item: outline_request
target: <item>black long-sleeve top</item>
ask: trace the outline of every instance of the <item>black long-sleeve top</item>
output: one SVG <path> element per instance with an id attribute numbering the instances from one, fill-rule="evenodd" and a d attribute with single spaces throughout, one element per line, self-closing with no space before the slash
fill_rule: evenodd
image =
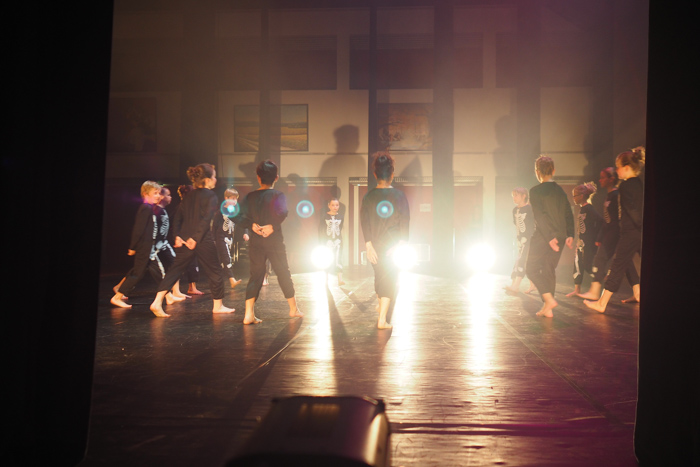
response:
<path id="1" fill-rule="evenodd" d="M 643 210 L 643 184 L 639 177 L 634 177 L 621 182 L 619 188 L 620 195 L 619 204 L 620 232 L 636 230 L 640 232 L 642 228 Z"/>
<path id="2" fill-rule="evenodd" d="M 521 207 L 515 206 L 512 211 L 513 221 L 516 227 L 516 235 L 519 242 L 524 238 L 529 240 L 534 231 L 535 222 L 532 211 L 532 207 L 529 203 Z"/>
<path id="3" fill-rule="evenodd" d="M 365 243 L 371 241 L 374 248 L 379 254 L 385 252 L 402 240 L 408 241 L 410 216 L 408 202 L 403 192 L 393 187 L 391 188 L 375 188 L 371 190 L 364 196 L 361 207 L 360 220 Z M 388 207 L 387 213 L 382 216 L 377 212 L 377 207 Z"/>
<path id="4" fill-rule="evenodd" d="M 603 223 L 603 219 L 593 207 L 591 204 L 582 205 L 578 215 L 578 225 L 577 229 L 579 237 L 579 247 L 584 248 L 587 246 L 593 246 L 599 235 Z"/>
<path id="5" fill-rule="evenodd" d="M 556 182 L 551 181 L 538 184 L 530 190 L 530 203 L 532 206 L 535 219 L 535 231 L 533 235 L 540 235 L 547 243 L 555 238 L 559 241 L 560 249 L 566 237 L 574 237 L 574 223 L 572 210 L 565 192 Z"/>
<path id="6" fill-rule="evenodd" d="M 261 226 L 272 225 L 273 233 L 266 239 L 273 240 L 283 240 L 281 225 L 288 215 L 286 196 L 280 191 L 273 189 L 259 189 L 249 193 L 242 204 L 241 217 L 238 227 L 246 229 L 252 229 L 252 224 L 256 223 Z M 251 235 L 251 239 L 258 239 L 259 235 Z"/>
<path id="7" fill-rule="evenodd" d="M 218 199 L 216 195 L 212 190 L 205 188 L 197 188 L 186 195 L 180 204 L 173 220 L 173 233 L 175 237 L 179 236 L 185 242 L 189 237 L 199 243 L 205 235 L 211 231 L 211 225 L 214 214 L 218 211 Z"/>
<path id="8" fill-rule="evenodd" d="M 619 238 L 620 227 L 619 224 L 619 189 L 615 189 L 607 193 L 606 199 L 603 205 L 603 216 L 602 214 L 603 223 L 598 235 L 597 242 L 607 245 L 612 245 L 616 244 Z"/>
<path id="9" fill-rule="evenodd" d="M 136 215 L 129 245 L 129 249 L 144 254 L 150 254 L 153 245 L 155 240 L 157 231 L 155 215 L 157 206 L 148 203 L 144 203 L 139 206 Z"/>

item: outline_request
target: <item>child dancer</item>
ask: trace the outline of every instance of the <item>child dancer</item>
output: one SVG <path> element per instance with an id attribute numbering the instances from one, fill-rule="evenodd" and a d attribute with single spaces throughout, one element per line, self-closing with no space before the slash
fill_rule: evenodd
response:
<path id="1" fill-rule="evenodd" d="M 587 272 L 593 279 L 593 260 L 597 252 L 597 246 L 595 242 L 601 229 L 602 222 L 602 218 L 593 207 L 590 203 L 592 197 L 598 189 L 593 182 L 589 182 L 576 186 L 572 192 L 574 201 L 580 208 L 577 218 L 577 222 L 576 229 L 578 236 L 573 272 L 574 284 L 574 290 L 565 296 L 567 297 L 578 296 L 581 292 L 581 285 L 583 281 L 584 273 Z"/>
<path id="2" fill-rule="evenodd" d="M 589 291 L 578 295 L 582 298 L 597 300 L 601 294 L 603 281 L 609 270 L 609 264 L 614 255 L 619 237 L 619 202 L 618 198 L 619 192 L 618 188 L 619 180 L 615 168 L 609 167 L 601 171 L 599 181 L 601 187 L 607 190 L 606 200 L 603 205 L 603 222 L 596 243 L 598 249 L 592 265 L 593 277 Z M 639 284 L 639 277 L 633 263 L 629 263 L 626 273 L 629 284 Z"/>
<path id="3" fill-rule="evenodd" d="M 329 271 L 337 274 L 339 286 L 345 284 L 342 278 L 342 274 L 343 268 L 341 262 L 342 236 L 343 218 L 339 213 L 340 204 L 338 198 L 331 198 L 328 204 L 328 210 L 322 218 L 319 227 L 319 236 L 320 242 L 329 248 L 333 252 L 334 258 L 334 262 Z"/>
<path id="4" fill-rule="evenodd" d="M 616 159 L 616 168 L 618 176 L 622 181 L 619 188 L 620 236 L 616 249 L 610 272 L 605 282 L 605 288 L 597 301 L 583 300 L 587 307 L 603 313 L 608 303 L 614 292 L 618 291 L 622 281 L 622 277 L 629 268 L 635 254 L 641 252 L 643 204 L 643 184 L 639 176 L 645 162 L 645 150 L 642 146 L 619 154 Z M 639 284 L 633 284 L 636 299 L 639 300 Z"/>
<path id="5" fill-rule="evenodd" d="M 223 305 L 224 286 L 223 281 L 223 271 L 219 263 L 213 234 L 211 230 L 212 219 L 219 209 L 219 205 L 216 195 L 212 190 L 216 184 L 216 174 L 215 167 L 210 164 L 204 163 L 187 169 L 187 174 L 195 189 L 184 197 L 178 209 L 174 219 L 175 246 L 177 253 L 173 266 L 166 274 L 159 286 L 157 294 L 150 308 L 157 317 L 170 317 L 163 311 L 162 302 L 167 290 L 171 288 L 184 272 L 187 266 L 194 258 L 198 258 L 199 262 L 208 278 L 213 300 L 213 313 L 231 313 L 236 311 Z"/>
<path id="6" fill-rule="evenodd" d="M 134 266 L 115 288 L 115 295 L 110 299 L 110 303 L 116 306 L 130 309 L 132 305 L 123 302 L 140 280 L 153 261 L 156 254 L 154 247 L 159 228 L 157 220 L 159 212 L 163 210 L 157 206 L 161 199 L 161 186 L 153 181 L 147 181 L 142 184 L 141 191 L 143 202 L 137 211 L 131 237 L 130 245 L 127 254 L 134 257 Z M 176 301 L 172 295 L 168 294 L 168 300 Z"/>
<path id="7" fill-rule="evenodd" d="M 519 293 L 520 284 L 525 274 L 525 268 L 530 246 L 530 240 L 534 230 L 534 219 L 527 189 L 522 187 L 517 187 L 512 190 L 513 201 L 516 205 L 512 212 L 513 222 L 516 228 L 516 236 L 518 248 L 518 255 L 511 275 L 512 285 L 504 287 L 507 294 L 515 294 Z M 528 294 L 535 286 L 530 281 L 530 286 L 526 292 Z"/>
<path id="8" fill-rule="evenodd" d="M 234 188 L 227 188 L 224 193 L 224 205 L 226 209 L 222 209 L 220 213 L 214 217 L 213 229 L 215 233 L 215 237 L 219 259 L 221 265 L 229 279 L 231 288 L 235 288 L 241 281 L 240 279 L 236 280 L 233 273 L 233 262 L 231 256 L 231 250 L 233 243 L 235 228 L 234 218 L 237 217 L 234 212 L 238 202 L 239 193 Z M 248 234 L 244 232 L 243 237 L 245 241 L 249 240 Z M 232 209 L 230 213 L 223 213 L 228 209 Z"/>
<path id="9" fill-rule="evenodd" d="M 540 184 L 530 189 L 530 199 L 535 220 L 535 230 L 531 239 L 531 245 L 526 265 L 526 272 L 531 281 L 535 284 L 543 300 L 543 306 L 536 316 L 554 317 L 552 311 L 558 304 L 554 298 L 556 283 L 556 267 L 561 256 L 563 243 L 573 249 L 574 225 L 572 211 L 566 195 L 562 188 L 552 180 L 555 173 L 553 160 L 546 156 L 542 155 L 535 161 L 535 173 Z"/>
<path id="10" fill-rule="evenodd" d="M 169 189 L 162 186 L 161 193 L 161 199 L 159 203 L 154 206 L 155 236 L 148 266 L 148 271 L 158 285 L 165 275 L 165 271 L 171 267 L 175 257 L 175 253 L 168 240 L 169 227 L 170 223 L 168 214 L 165 208 L 171 203 L 172 197 Z M 180 292 L 179 281 L 173 287 L 171 293 L 166 294 L 166 302 L 170 304 L 190 297 Z M 114 286 L 115 295 L 126 279 L 125 276 L 115 288 Z M 123 296 L 122 301 L 129 297 Z"/>
<path id="11" fill-rule="evenodd" d="M 296 302 L 294 286 L 289 269 L 281 225 L 288 213 L 285 194 L 273 188 L 279 178 L 277 165 L 272 160 L 266 160 L 259 163 L 255 170 L 260 187 L 246 196 L 240 227 L 252 230 L 255 235 L 250 236 L 249 250 L 250 276 L 246 289 L 246 309 L 243 324 L 256 324 L 262 321 L 255 316 L 254 307 L 264 280 L 266 272 L 266 263 L 268 259 L 278 278 L 279 284 L 289 304 L 289 317 L 302 317 L 303 313 L 299 310 Z"/>
<path id="12" fill-rule="evenodd" d="M 187 267 L 183 275 L 188 285 L 187 295 L 202 295 L 203 293 L 197 289 L 196 283 L 199 278 L 199 267 L 196 257 Z M 182 202 L 186 194 L 194 190 L 193 185 L 180 185 L 178 188 L 178 194 Z"/>
<path id="13" fill-rule="evenodd" d="M 378 310 L 379 314 L 377 328 L 382 329 L 389 329 L 393 326 L 387 322 L 386 318 L 391 302 L 396 298 L 399 272 L 398 268 L 395 264 L 391 255 L 397 245 L 408 242 L 410 214 L 407 200 L 403 192 L 391 186 L 394 176 L 394 158 L 387 152 L 378 152 L 373 155 L 372 169 L 378 185 L 364 196 L 361 207 L 360 218 L 363 233 L 366 244 L 367 257 L 373 267 L 375 276 L 375 290 L 379 300 Z M 379 209 L 386 206 L 386 211 Z"/>

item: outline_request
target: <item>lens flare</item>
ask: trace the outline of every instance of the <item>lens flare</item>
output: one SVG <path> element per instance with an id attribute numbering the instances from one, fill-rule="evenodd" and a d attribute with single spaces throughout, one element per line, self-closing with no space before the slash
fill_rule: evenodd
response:
<path id="1" fill-rule="evenodd" d="M 469 266 L 473 271 L 480 272 L 485 272 L 492 268 L 495 263 L 496 256 L 494 249 L 489 245 L 485 243 L 474 244 L 468 251 L 466 259 Z"/>
<path id="2" fill-rule="evenodd" d="M 418 260 L 418 255 L 415 249 L 410 245 L 403 244 L 396 247 L 392 255 L 393 262 L 399 269 L 404 270 L 408 270 L 417 264 Z"/>
<path id="3" fill-rule="evenodd" d="M 334 258 L 333 253 L 328 247 L 320 245 L 314 248 L 311 255 L 311 261 L 315 268 L 321 270 L 325 270 L 331 265 Z"/>
<path id="4" fill-rule="evenodd" d="M 297 214 L 302 218 L 307 218 L 311 217 L 314 213 L 314 206 L 310 201 L 306 200 L 302 200 L 297 204 L 296 209 Z"/>
<path id="5" fill-rule="evenodd" d="M 220 208 L 221 213 L 225 216 L 230 218 L 234 217 L 238 215 L 240 211 L 240 207 L 235 200 L 231 200 L 227 199 L 221 203 Z"/>
<path id="6" fill-rule="evenodd" d="M 376 210 L 378 215 L 382 218 L 388 218 L 392 216 L 394 212 L 394 208 L 392 203 L 386 200 L 384 200 L 378 204 Z"/>

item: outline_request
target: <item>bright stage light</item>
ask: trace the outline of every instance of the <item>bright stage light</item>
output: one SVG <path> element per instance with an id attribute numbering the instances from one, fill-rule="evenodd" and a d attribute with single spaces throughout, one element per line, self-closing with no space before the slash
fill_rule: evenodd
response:
<path id="1" fill-rule="evenodd" d="M 220 206 L 220 211 L 223 215 L 231 218 L 237 216 L 240 211 L 240 207 L 237 203 L 237 200 L 229 199 L 225 199 Z"/>
<path id="2" fill-rule="evenodd" d="M 306 200 L 302 200 L 297 204 L 296 209 L 297 214 L 302 218 L 307 218 L 311 217 L 314 213 L 314 206 L 310 201 Z"/>
<path id="3" fill-rule="evenodd" d="M 472 270 L 479 272 L 485 272 L 492 268 L 495 263 L 496 257 L 494 249 L 489 245 L 485 243 L 480 243 L 472 246 L 468 251 L 466 259 L 469 266 Z"/>
<path id="4" fill-rule="evenodd" d="M 314 266 L 315 267 L 320 270 L 324 270 L 328 268 L 332 263 L 334 259 L 333 253 L 328 247 L 320 245 L 315 248 L 312 252 L 311 257 L 311 261 Z"/>
<path id="5" fill-rule="evenodd" d="M 411 269 L 418 261 L 418 256 L 416 250 L 412 246 L 405 244 L 396 247 L 393 253 L 392 258 L 396 266 L 400 269 L 404 270 Z"/>

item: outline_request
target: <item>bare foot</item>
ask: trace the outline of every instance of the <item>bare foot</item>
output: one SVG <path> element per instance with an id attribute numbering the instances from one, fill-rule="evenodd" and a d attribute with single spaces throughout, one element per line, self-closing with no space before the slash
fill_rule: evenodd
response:
<path id="1" fill-rule="evenodd" d="M 191 298 L 191 296 L 184 294 L 179 291 L 173 291 L 175 292 L 171 292 L 172 296 L 176 298 L 177 299 L 183 300 L 187 298 Z"/>
<path id="2" fill-rule="evenodd" d="M 338 286 L 346 285 L 345 284 L 345 282 L 341 280 L 338 281 Z"/>
<path id="3" fill-rule="evenodd" d="M 537 316 L 546 317 L 550 318 L 554 316 L 552 311 L 557 305 L 558 307 L 558 302 L 552 298 L 550 299 L 546 299 L 542 308 L 539 312 L 536 313 Z"/>
<path id="4" fill-rule="evenodd" d="M 234 278 L 229 278 L 230 284 L 232 289 L 234 288 L 242 282 L 242 279 L 235 280 Z"/>
<path id="5" fill-rule="evenodd" d="M 626 299 L 621 300 L 622 303 L 637 303 L 639 302 L 637 298 L 633 296 Z"/>
<path id="6" fill-rule="evenodd" d="M 574 291 L 571 292 L 567 294 L 566 293 L 566 297 L 570 297 L 577 296 L 580 294 L 574 290 Z"/>
<path id="7" fill-rule="evenodd" d="M 166 302 L 168 305 L 172 305 L 176 302 L 185 300 L 185 297 L 178 297 L 171 293 L 169 293 L 165 295 Z"/>
<path id="8" fill-rule="evenodd" d="M 229 308 L 223 305 L 222 305 L 218 308 L 216 308 L 211 311 L 214 313 L 231 313 L 235 312 L 235 309 L 233 308 Z"/>
<path id="9" fill-rule="evenodd" d="M 584 300 L 584 303 L 587 307 L 597 311 L 601 313 L 605 313 L 605 307 L 602 306 L 598 301 Z"/>
<path id="10" fill-rule="evenodd" d="M 299 310 L 298 306 L 296 309 L 292 310 L 290 310 L 289 315 L 291 317 L 302 317 L 305 315 Z"/>
<path id="11" fill-rule="evenodd" d="M 265 276 L 264 280 L 262 285 L 264 286 L 269 285 L 269 281 L 267 276 Z"/>
<path id="12" fill-rule="evenodd" d="M 511 286 L 509 286 L 503 287 L 504 290 L 507 295 L 513 296 L 518 295 L 518 290 L 516 290 L 510 287 Z"/>
<path id="13" fill-rule="evenodd" d="M 244 319 L 243 322 L 244 325 L 257 324 L 261 323 L 262 321 L 262 320 L 254 316 L 252 319 L 253 320 Z"/>
<path id="14" fill-rule="evenodd" d="M 596 296 L 592 293 L 589 291 L 590 292 L 576 294 L 581 298 L 586 299 L 598 301 L 596 300 L 600 298 L 600 294 L 597 296 Z"/>
<path id="15" fill-rule="evenodd" d="M 190 286 L 187 293 L 191 295 L 203 295 L 203 292 L 199 291 L 196 287 L 197 286 Z"/>
<path id="16" fill-rule="evenodd" d="M 110 298 L 110 303 L 116 306 L 123 308 L 130 308 L 133 306 L 132 305 L 125 303 L 122 299 L 116 298 L 116 296 L 111 299 Z M 122 297 L 125 298 L 127 297 Z"/>
<path id="17" fill-rule="evenodd" d="M 165 318 L 170 317 L 170 315 L 164 312 L 162 308 L 163 307 L 159 307 L 152 304 L 150 307 L 150 309 L 154 314 L 157 317 Z"/>
<path id="18" fill-rule="evenodd" d="M 385 323 L 378 322 L 377 328 L 380 329 L 391 329 L 393 326 L 391 324 L 384 322 Z"/>
<path id="19" fill-rule="evenodd" d="M 530 294 L 534 292 L 536 292 L 536 287 L 535 287 L 531 285 L 524 293 L 526 294 Z"/>

